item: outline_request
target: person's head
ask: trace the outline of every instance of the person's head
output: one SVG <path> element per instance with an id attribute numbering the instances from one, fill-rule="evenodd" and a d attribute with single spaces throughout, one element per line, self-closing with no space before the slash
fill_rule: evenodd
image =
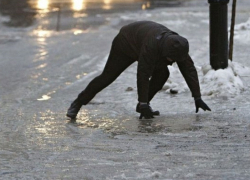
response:
<path id="1" fill-rule="evenodd" d="M 189 50 L 189 44 L 187 40 L 187 39 L 179 35 L 171 35 L 165 38 L 163 45 L 162 56 L 166 58 L 168 61 L 181 62 L 186 60 L 188 56 Z"/>

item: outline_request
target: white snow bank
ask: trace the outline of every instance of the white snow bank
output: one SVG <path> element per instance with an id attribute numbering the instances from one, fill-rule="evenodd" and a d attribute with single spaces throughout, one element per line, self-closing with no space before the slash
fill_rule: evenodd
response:
<path id="1" fill-rule="evenodd" d="M 237 40 L 241 41 L 243 43 L 249 43 L 250 41 L 250 17 L 247 22 L 238 24 L 235 27 L 235 34 L 234 38 Z"/>
<path id="2" fill-rule="evenodd" d="M 229 66 L 233 67 L 232 68 L 235 72 L 235 73 L 241 77 L 246 76 L 250 76 L 250 68 L 243 65 L 239 63 L 235 62 L 233 62 L 229 61 Z"/>
<path id="3" fill-rule="evenodd" d="M 201 94 L 204 96 L 234 96 L 239 94 L 245 90 L 244 84 L 240 76 L 250 76 L 250 68 L 244 66 L 239 63 L 229 61 L 229 65 L 228 68 L 224 69 L 217 70 L 213 70 L 209 64 L 207 64 L 201 67 L 196 68 L 198 72 L 199 76 L 200 83 L 201 89 Z M 170 76 L 169 80 L 165 84 L 163 88 L 167 93 L 170 93 L 170 89 L 172 89 L 179 92 L 179 93 L 184 92 L 189 90 L 187 85 L 177 66 L 173 65 L 174 66 L 169 66 Z"/>
<path id="4" fill-rule="evenodd" d="M 235 25 L 235 30 L 239 30 L 237 31 L 242 30 L 250 30 L 250 17 L 247 22 L 243 23 L 242 23 Z"/>
<path id="5" fill-rule="evenodd" d="M 239 75 L 239 73 L 244 71 L 248 68 L 240 65 L 240 64 L 229 61 L 229 67 L 225 69 L 213 70 L 210 65 L 206 65 L 202 67 L 203 75 L 204 75 L 201 79 L 201 91 L 202 95 L 213 96 L 220 96 L 235 95 L 240 94 L 243 90 L 244 92 L 244 86 L 242 81 Z"/>

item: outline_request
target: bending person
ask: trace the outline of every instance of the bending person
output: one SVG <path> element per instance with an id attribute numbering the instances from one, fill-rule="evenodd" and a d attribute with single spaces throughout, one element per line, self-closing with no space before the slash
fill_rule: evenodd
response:
<path id="1" fill-rule="evenodd" d="M 172 31 L 163 25 L 150 21 L 138 21 L 124 26 L 113 40 L 111 50 L 105 67 L 102 73 L 91 81 L 88 85 L 78 96 L 72 103 L 68 110 L 66 115 L 71 119 L 75 119 L 82 105 L 87 105 L 95 96 L 99 92 L 109 85 L 129 66 L 136 61 L 138 61 L 137 76 L 138 99 L 138 103 L 136 107 L 136 112 L 140 113 L 140 119 L 144 117 L 147 119 L 153 118 L 154 115 L 159 115 L 159 111 L 153 111 L 150 106 L 150 102 L 158 91 L 162 89 L 163 86 L 166 82 L 169 76 L 169 71 L 167 66 L 176 62 L 190 90 L 195 101 L 196 114 L 201 107 L 204 111 L 208 110 L 211 111 L 209 107 L 204 103 L 201 97 L 199 82 L 197 72 L 193 62 L 189 54 L 189 45 L 187 39 Z"/>

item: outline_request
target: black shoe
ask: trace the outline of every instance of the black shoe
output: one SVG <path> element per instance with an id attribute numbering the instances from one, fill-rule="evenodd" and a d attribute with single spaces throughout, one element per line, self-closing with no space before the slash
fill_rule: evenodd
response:
<path id="1" fill-rule="evenodd" d="M 160 112 L 159 111 L 155 111 L 150 107 L 150 103 L 149 106 L 152 113 L 153 111 L 153 115 L 158 116 L 160 115 Z M 136 112 L 141 113 L 139 107 L 139 102 L 136 107 Z"/>
<path id="2" fill-rule="evenodd" d="M 76 117 L 81 108 L 82 104 L 76 101 L 74 101 L 69 108 L 67 112 L 66 116 L 72 119 L 76 119 Z"/>

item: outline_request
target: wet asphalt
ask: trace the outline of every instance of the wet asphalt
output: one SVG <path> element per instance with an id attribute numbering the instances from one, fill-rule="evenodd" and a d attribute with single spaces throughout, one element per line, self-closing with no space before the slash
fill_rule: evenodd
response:
<path id="1" fill-rule="evenodd" d="M 137 103 L 136 84 L 136 63 L 128 69 L 114 83 L 97 96 L 89 105 L 82 108 L 76 122 L 69 122 L 65 116 L 66 111 L 71 102 L 90 80 L 100 73 L 109 50 L 112 39 L 122 25 L 133 21 L 133 17 L 138 18 L 138 14 L 115 13 L 96 17 L 104 19 L 105 23 L 91 29 L 62 31 L 58 32 L 53 31 L 41 30 L 37 26 L 33 28 L 18 29 L 3 27 L 0 42 L 0 80 L 1 84 L 0 99 L 0 179 L 61 179 L 112 180 L 183 179 L 201 180 L 214 179 L 241 179 L 246 180 L 250 178 L 250 114 L 249 110 L 250 104 L 249 77 L 242 77 L 245 83 L 246 90 L 235 98 L 227 94 L 221 97 L 202 97 L 213 111 L 195 113 L 194 103 L 189 92 L 173 95 L 160 92 L 152 102 L 152 107 L 160 111 L 161 115 L 151 120 L 139 120 L 135 108 Z M 146 17 L 152 20 L 164 21 L 164 17 L 170 17 L 179 22 L 186 18 L 190 25 L 185 29 L 177 24 L 176 28 L 190 37 L 192 43 L 208 42 L 201 38 L 192 37 L 197 21 L 199 30 L 196 35 L 208 36 L 207 23 L 208 13 L 205 6 L 198 10 L 191 7 L 186 7 L 181 9 L 171 9 L 169 15 L 162 10 L 154 10 L 141 14 L 139 18 Z M 237 48 L 235 56 L 249 67 L 247 49 L 246 45 L 236 42 Z M 244 6 L 239 12 L 238 21 L 244 22 L 249 13 Z M 194 53 L 197 59 L 207 55 Z M 191 50 L 195 51 L 201 47 L 196 45 Z M 47 18 L 41 20 L 46 25 Z M 202 52 L 208 45 L 201 48 Z"/>

